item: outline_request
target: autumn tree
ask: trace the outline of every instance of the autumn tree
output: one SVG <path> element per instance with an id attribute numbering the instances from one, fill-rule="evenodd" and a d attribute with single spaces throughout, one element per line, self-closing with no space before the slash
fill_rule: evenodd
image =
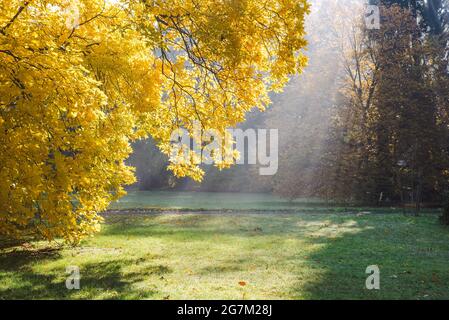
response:
<path id="1" fill-rule="evenodd" d="M 434 38 L 422 30 L 416 11 L 411 8 L 393 5 L 381 7 L 381 30 L 368 30 L 360 27 L 350 47 L 344 91 L 345 100 L 336 115 L 337 121 L 334 128 L 334 140 L 330 144 L 329 162 L 333 164 L 336 185 L 331 187 L 337 193 L 341 191 L 356 199 L 373 203 L 380 203 L 409 200 L 415 202 L 418 210 L 422 201 L 440 201 L 443 192 L 447 185 L 448 147 L 447 123 L 444 116 L 447 108 L 445 77 L 447 79 L 446 63 L 444 57 L 444 47 L 434 42 Z"/>
<path id="2" fill-rule="evenodd" d="M 306 61 L 302 51 L 306 44 L 304 37 L 304 17 L 310 8 L 306 0 L 232 1 L 210 0 L 165 1 L 91 0 L 68 1 L 64 0 L 3 0 L 0 5 L 0 232 L 8 237 L 39 236 L 49 240 L 60 236 L 73 243 L 98 230 L 101 218 L 98 214 L 113 200 L 124 194 L 123 185 L 134 182 L 133 169 L 124 163 L 131 151 L 130 142 L 151 136 L 162 151 L 174 160 L 171 150 L 170 138 L 173 131 L 181 127 L 191 130 L 194 122 L 200 122 L 203 130 L 214 129 L 220 132 L 243 121 L 247 112 L 254 108 L 264 109 L 270 102 L 268 92 L 281 90 L 291 75 L 301 71 Z M 195 161 L 199 155 L 193 155 L 188 162 L 181 164 L 172 161 L 168 167 L 178 176 L 189 176 L 200 181 L 203 173 Z M 216 166 L 223 167 L 230 165 L 229 161 L 217 161 Z"/>

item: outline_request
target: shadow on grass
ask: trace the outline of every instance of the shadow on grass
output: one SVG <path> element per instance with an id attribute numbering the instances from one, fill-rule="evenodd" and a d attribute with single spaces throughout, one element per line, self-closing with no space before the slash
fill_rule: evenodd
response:
<path id="1" fill-rule="evenodd" d="M 253 219 L 250 223 L 232 225 L 230 220 L 226 226 L 210 226 L 205 220 L 192 217 L 175 218 L 170 226 L 170 232 L 157 226 L 145 227 L 138 225 L 129 234 L 140 236 L 152 236 L 179 241 L 192 240 L 201 241 L 212 236 L 228 236 L 241 238 L 243 241 L 236 242 L 243 250 L 231 259 L 220 259 L 200 269 L 199 273 L 204 276 L 214 274 L 218 276 L 228 273 L 248 272 L 250 265 L 259 270 L 264 266 L 268 269 L 289 266 L 287 270 L 296 276 L 297 281 L 290 283 L 288 288 L 279 288 L 279 292 L 286 291 L 286 297 L 297 299 L 449 299 L 449 229 L 439 225 L 437 216 L 421 217 L 405 217 L 401 215 L 390 215 L 343 216 L 332 215 L 328 216 L 301 216 L 301 219 L 291 220 L 291 216 L 271 217 L 272 221 L 261 216 L 264 220 Z M 281 247 L 290 240 L 301 240 L 307 248 L 317 248 L 305 253 L 301 250 L 295 250 L 290 253 L 277 250 L 271 251 L 270 247 L 258 247 L 260 254 L 252 255 L 253 241 L 246 241 L 251 237 L 257 237 L 264 243 Z M 365 284 L 368 275 L 365 270 L 372 265 L 376 265 L 380 268 L 381 290 L 367 290 Z M 269 256 L 277 251 L 279 256 Z M 263 249 L 267 250 L 267 255 L 263 254 Z"/>
<path id="2" fill-rule="evenodd" d="M 140 215 L 108 217 L 109 221 L 102 235 L 119 241 L 128 236 L 138 238 L 155 237 L 177 248 L 189 241 L 196 241 L 200 247 L 223 248 L 218 245 L 224 241 L 234 254 L 227 252 L 219 259 L 211 259 L 206 263 L 198 264 L 196 272 L 203 276 L 217 276 L 248 271 L 251 266 L 262 275 L 267 275 L 262 269 L 278 271 L 282 270 L 294 276 L 279 286 L 275 281 L 276 275 L 265 280 L 273 281 L 273 288 L 280 297 L 318 299 L 403 299 L 449 298 L 449 230 L 438 225 L 437 217 L 406 217 L 399 215 L 340 216 L 336 215 L 273 215 L 241 216 L 236 220 L 232 215 L 222 216 L 193 215 L 157 216 Z M 55 266 L 62 253 L 57 250 L 0 252 L 0 298 L 21 299 L 68 299 L 72 298 L 91 299 L 140 299 L 151 298 L 161 295 L 153 286 L 144 289 L 145 280 L 162 278 L 173 271 L 165 265 L 153 265 L 147 257 L 131 258 L 116 256 L 107 261 L 96 263 L 86 262 L 80 265 L 81 277 L 81 290 L 68 291 L 65 286 L 65 266 Z M 378 265 L 381 272 L 381 291 L 370 291 L 365 288 L 366 268 L 370 265 Z M 36 264 L 51 266 L 49 272 L 40 271 Z M 169 260 L 167 264 L 177 269 L 176 264 Z M 199 254 L 193 259 L 202 259 L 203 255 Z M 296 244 L 304 244 L 303 250 Z"/>
<path id="3" fill-rule="evenodd" d="M 65 280 L 69 276 L 64 269 L 54 268 L 45 273 L 33 271 L 33 264 L 40 262 L 49 262 L 60 258 L 59 250 L 47 250 L 10 252 L 0 254 L 0 299 L 70 299 L 74 298 L 81 299 L 143 299 L 150 298 L 158 292 L 151 290 L 133 290 L 132 285 L 143 280 L 150 275 L 163 275 L 172 271 L 165 266 L 160 265 L 152 266 L 147 266 L 138 272 L 124 273 L 123 270 L 126 266 L 138 264 L 138 260 L 117 259 L 98 263 L 85 263 L 80 266 L 81 281 L 80 279 L 81 290 L 67 290 Z M 9 277 L 14 285 L 3 287 L 1 282 L 8 281 Z"/>
<path id="4" fill-rule="evenodd" d="M 292 288 L 292 296 L 297 298 L 318 299 L 449 299 L 449 275 L 447 271 L 449 267 L 449 230 L 439 225 L 435 219 L 419 221 L 424 218 L 404 218 L 389 225 L 376 222 L 366 219 L 362 220 L 363 227 L 358 222 L 356 227 L 360 227 L 360 231 L 355 233 L 347 233 L 340 237 L 322 242 L 320 238 L 315 240 L 325 244 L 323 248 L 309 255 L 307 265 L 311 268 L 317 270 L 316 277 L 295 284 Z M 366 285 L 366 279 L 370 274 L 366 272 L 367 266 L 376 265 L 380 268 L 380 290 L 367 290 Z"/>
<path id="5" fill-rule="evenodd" d="M 171 214 L 169 220 L 157 220 L 168 216 L 163 214 L 155 214 L 149 215 L 143 214 L 135 214 L 123 216 L 119 214 L 106 217 L 107 228 L 101 233 L 105 236 L 152 237 L 157 238 L 183 241 L 187 239 L 191 241 L 202 241 L 209 240 L 214 236 L 228 236 L 242 238 L 265 236 L 272 236 L 294 234 L 301 237 L 306 228 L 300 228 L 298 233 L 298 227 L 290 222 L 297 220 L 297 215 L 286 213 L 280 213 L 275 215 L 266 213 L 254 214 L 245 214 L 243 219 L 241 214 L 212 214 L 190 213 L 188 214 Z M 323 215 L 314 215 L 301 215 L 301 219 L 308 222 L 323 219 Z M 210 224 L 217 219 L 223 219 L 218 223 Z"/>
<path id="6" fill-rule="evenodd" d="M 288 298 L 329 299 L 404 299 L 449 299 L 449 230 L 439 225 L 437 216 L 406 217 L 401 214 L 335 215 L 305 215 L 285 214 L 233 215 L 214 216 L 197 214 L 166 216 L 161 215 L 147 216 L 141 214 L 140 219 L 129 219 L 125 225 L 118 224 L 110 225 L 103 235 L 121 235 L 135 237 L 153 237 L 174 243 L 196 242 L 210 245 L 210 241 L 216 237 L 217 241 L 229 241 L 242 249 L 232 258 L 218 260 L 200 270 L 202 275 L 213 274 L 221 275 L 238 272 L 252 264 L 259 269 L 263 266 L 277 270 L 284 268 L 298 279 L 288 284 L 289 288 L 280 288 L 279 293 L 285 292 Z M 378 265 L 381 273 L 381 290 L 366 290 L 365 283 L 367 277 L 366 270 L 369 265 Z M 305 244 L 307 251 L 299 250 L 287 246 L 289 241 Z M 282 250 L 285 244 L 291 252 Z M 257 255 L 252 254 L 253 250 L 259 250 Z"/>
<path id="7" fill-rule="evenodd" d="M 45 260 L 55 260 L 60 258 L 60 249 L 56 248 L 39 248 L 41 249 L 21 250 L 20 251 L 16 250 L 7 252 L 0 252 L 0 271 L 17 271 L 22 269 L 33 263 Z"/>

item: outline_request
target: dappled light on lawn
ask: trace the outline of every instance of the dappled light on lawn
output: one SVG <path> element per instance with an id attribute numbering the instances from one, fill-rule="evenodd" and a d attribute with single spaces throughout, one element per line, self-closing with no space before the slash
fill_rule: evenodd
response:
<path id="1" fill-rule="evenodd" d="M 352 214 L 284 214 L 279 213 L 239 214 L 210 214 L 189 212 L 182 214 L 107 214 L 105 229 L 95 238 L 83 241 L 80 248 L 49 248 L 47 243 L 36 243 L 31 251 L 19 247 L 3 250 L 0 254 L 0 296 L 10 298 L 28 298 L 159 299 L 243 299 L 364 298 L 422 298 L 426 295 L 432 298 L 448 298 L 447 252 L 449 252 L 449 236 L 446 229 L 438 225 L 436 215 L 416 218 L 409 218 L 396 214 L 368 214 L 359 216 Z M 382 269 L 382 291 L 365 290 L 366 266 L 377 263 Z M 64 286 L 66 265 L 79 265 L 81 274 L 81 290 L 68 291 Z"/>

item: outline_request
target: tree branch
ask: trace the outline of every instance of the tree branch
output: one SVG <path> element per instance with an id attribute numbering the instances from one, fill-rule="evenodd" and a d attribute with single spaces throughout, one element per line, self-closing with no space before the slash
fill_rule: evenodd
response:
<path id="1" fill-rule="evenodd" d="M 4 35 L 6 35 L 6 30 L 10 27 L 23 11 L 29 4 L 29 3 L 30 2 L 26 1 L 23 6 L 20 6 L 17 13 L 14 16 L 4 27 L 0 29 L 0 33 Z"/>

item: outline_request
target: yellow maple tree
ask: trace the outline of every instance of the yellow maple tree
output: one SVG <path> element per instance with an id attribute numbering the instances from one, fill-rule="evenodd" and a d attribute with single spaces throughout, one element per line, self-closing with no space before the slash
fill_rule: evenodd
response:
<path id="1" fill-rule="evenodd" d="M 194 122 L 199 122 L 204 130 L 213 129 L 222 133 L 245 119 L 245 114 L 253 108 L 264 109 L 270 102 L 268 92 L 281 90 L 291 75 L 301 71 L 306 62 L 302 50 L 305 46 L 304 19 L 309 10 L 307 0 L 77 0 L 2 0 L 0 6 L 0 233 L 9 237 L 37 235 L 50 240 L 60 236 L 72 243 L 98 230 L 101 217 L 97 214 L 106 209 L 110 202 L 124 194 L 123 186 L 134 182 L 133 169 L 124 163 L 131 151 L 130 142 L 152 136 L 163 153 L 170 154 L 170 133 L 181 127 L 192 130 Z M 189 176 L 200 181 L 203 173 L 194 161 L 181 163 L 172 162 L 169 167 L 178 176 Z M 217 165 L 224 167 L 230 164 L 218 161 Z"/>

